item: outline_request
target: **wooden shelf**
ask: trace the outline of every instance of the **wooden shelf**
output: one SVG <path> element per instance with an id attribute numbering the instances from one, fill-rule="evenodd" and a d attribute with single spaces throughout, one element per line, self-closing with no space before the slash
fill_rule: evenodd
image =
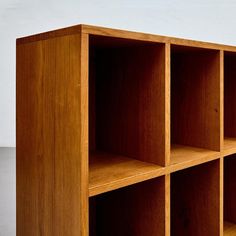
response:
<path id="1" fill-rule="evenodd" d="M 236 138 L 233 138 L 227 137 L 224 139 L 224 143 L 223 154 L 225 156 L 229 155 L 234 154 L 236 153 Z"/>
<path id="2" fill-rule="evenodd" d="M 89 174 L 89 197 L 93 196 L 116 189 L 136 183 L 160 176 L 165 174 L 165 168 L 152 164 L 140 161 L 126 157 L 122 156 L 105 153 L 95 153 L 90 155 Z"/>
<path id="3" fill-rule="evenodd" d="M 220 45 L 91 26 L 80 25 L 17 40 L 16 100 L 17 108 L 16 131 L 17 153 L 16 163 L 17 179 L 17 235 L 24 236 L 43 234 L 52 235 L 130 236 L 177 235 L 214 236 L 223 234 L 223 214 L 225 219 L 224 235 L 236 235 L 236 226 L 230 222 L 236 222 L 236 47 Z"/>
<path id="4" fill-rule="evenodd" d="M 210 161 L 220 158 L 220 152 L 217 152 L 205 149 L 192 147 L 190 146 L 177 145 L 173 145 L 171 146 L 170 165 L 170 171 L 172 172 L 187 168 L 193 166 Z"/>
<path id="5" fill-rule="evenodd" d="M 224 236 L 235 236 L 236 234 L 236 225 L 235 223 L 227 222 L 229 221 L 224 221 Z"/>

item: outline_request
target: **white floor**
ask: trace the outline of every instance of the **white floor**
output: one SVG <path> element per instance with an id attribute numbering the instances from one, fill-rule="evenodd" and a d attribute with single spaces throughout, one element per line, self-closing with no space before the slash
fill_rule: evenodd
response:
<path id="1" fill-rule="evenodd" d="M 16 187 L 15 168 L 15 148 L 0 148 L 0 236 L 15 236 L 16 234 L 16 216 L 15 212 L 16 212 L 15 196 L 16 190 L 15 192 Z"/>

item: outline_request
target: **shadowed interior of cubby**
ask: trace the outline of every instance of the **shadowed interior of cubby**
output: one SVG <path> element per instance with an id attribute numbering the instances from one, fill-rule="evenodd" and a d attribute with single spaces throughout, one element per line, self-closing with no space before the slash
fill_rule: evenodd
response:
<path id="1" fill-rule="evenodd" d="M 90 236 L 122 236 L 147 236 L 165 235 L 165 177 L 163 176 L 155 179 L 146 181 L 113 191 L 112 192 L 104 193 L 95 197 L 90 198 L 89 207 L 90 205 Z"/>
<path id="2" fill-rule="evenodd" d="M 220 212 L 219 208 L 220 204 L 220 164 L 219 159 L 211 162 L 206 163 L 171 174 L 171 235 L 174 236 L 184 235 L 193 236 L 200 236 L 219 235 L 219 226 Z"/>
<path id="3" fill-rule="evenodd" d="M 153 43 L 135 40 L 130 40 L 107 37 L 90 36 L 89 43 L 89 140 L 90 162 L 90 170 L 102 170 L 103 176 L 106 182 L 106 166 L 111 165 L 114 167 L 113 171 L 116 172 L 116 166 L 126 162 L 128 166 L 125 173 L 135 171 L 138 165 L 143 165 L 140 161 L 147 163 L 147 167 L 156 163 L 156 168 L 160 168 L 159 165 L 165 166 L 165 44 Z M 99 179 L 92 177 L 93 173 L 91 173 L 91 179 Z M 124 173 L 118 173 L 120 177 Z M 137 160 L 137 162 L 130 161 Z"/>
<path id="4" fill-rule="evenodd" d="M 184 145 L 192 147 L 192 156 L 204 156 L 204 149 L 208 149 L 214 151 L 220 151 L 220 55 L 219 51 L 199 48 L 187 47 L 172 45 L 171 50 L 171 142 L 172 146 L 171 159 L 171 163 L 174 164 L 179 161 L 184 161 L 185 158 L 190 158 L 191 154 L 191 149 L 188 147 L 184 147 Z M 182 159 L 178 160 L 173 160 L 175 157 L 175 148 L 182 155 Z M 186 148 L 190 150 L 185 153 Z"/>
<path id="5" fill-rule="evenodd" d="M 224 159 L 224 235 L 228 236 L 235 235 L 236 235 L 236 205 L 235 201 L 236 197 L 236 155 L 234 154 L 235 155 L 226 156 Z"/>
<path id="6" fill-rule="evenodd" d="M 226 52 L 224 54 L 224 139 L 225 137 L 224 145 L 225 143 L 224 148 L 227 149 L 236 149 L 236 121 L 235 123 L 236 117 L 236 65 L 236 53 L 232 53 Z"/>

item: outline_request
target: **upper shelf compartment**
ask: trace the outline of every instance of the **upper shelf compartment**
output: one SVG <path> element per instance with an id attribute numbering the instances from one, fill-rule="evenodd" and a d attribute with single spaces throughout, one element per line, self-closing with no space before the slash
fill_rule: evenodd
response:
<path id="1" fill-rule="evenodd" d="M 132 181 L 132 173 L 137 174 L 134 168 L 136 166 L 148 166 L 142 170 L 150 171 L 150 163 L 157 165 L 157 172 L 161 171 L 159 165 L 165 166 L 165 76 L 165 44 L 153 43 L 135 40 L 120 39 L 112 37 L 90 36 L 89 43 L 89 134 L 90 166 L 90 187 L 99 188 L 93 181 L 93 170 L 100 171 L 98 168 L 103 168 L 103 180 L 108 181 L 105 185 L 110 189 L 109 184 L 115 189 L 114 183 L 119 182 L 122 178 L 123 172 L 116 173 L 116 157 L 119 157 L 118 165 L 124 159 L 127 168 L 131 173 L 125 173 Z M 110 172 L 106 172 L 106 165 L 112 165 L 114 168 L 112 183 L 109 183 L 109 179 Z M 103 166 L 100 161 L 93 161 L 97 151 L 102 152 Z M 143 162 L 144 163 L 133 162 L 132 159 Z M 147 178 L 146 174 L 142 172 L 143 178 Z M 131 159 L 129 162 L 127 157 Z M 127 166 L 130 162 L 131 166 Z"/>
<path id="2" fill-rule="evenodd" d="M 199 158 L 203 158 L 204 161 L 210 160 L 216 155 L 216 151 L 220 151 L 220 52 L 216 50 L 212 50 L 199 48 L 171 45 L 171 142 L 172 146 L 171 155 L 171 164 L 178 164 L 187 161 L 191 166 L 191 149 L 194 156 L 194 163 L 196 163 L 197 154 L 199 153 Z M 176 148 L 178 146 L 178 152 L 186 155 L 181 158 L 175 158 Z M 187 147 L 188 152 L 184 152 Z M 183 150 L 183 152 L 180 150 L 180 146 Z M 212 153 L 208 151 L 212 149 Z"/>
<path id="3" fill-rule="evenodd" d="M 229 155 L 235 153 L 236 153 L 236 68 L 236 53 L 225 52 L 224 55 L 224 153 L 225 155 Z"/>

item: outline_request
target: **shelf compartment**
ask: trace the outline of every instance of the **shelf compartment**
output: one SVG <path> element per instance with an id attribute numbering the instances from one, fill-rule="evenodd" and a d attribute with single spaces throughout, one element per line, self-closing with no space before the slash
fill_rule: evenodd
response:
<path id="1" fill-rule="evenodd" d="M 140 41 L 98 36 L 90 36 L 89 42 L 90 46 L 89 65 L 89 151 L 101 151 L 120 155 L 158 165 L 165 166 L 165 65 L 165 44 L 153 43 Z"/>
<path id="2" fill-rule="evenodd" d="M 225 137 L 224 140 L 224 144 L 223 155 L 225 156 L 229 155 L 234 154 L 236 153 L 236 138 L 229 137 Z"/>
<path id="3" fill-rule="evenodd" d="M 236 69 L 235 71 L 236 63 L 236 53 L 234 53 L 224 52 L 224 133 L 225 139 L 231 138 L 235 138 L 236 140 L 236 79 L 235 81 L 236 75 Z M 226 147 L 225 145 L 224 149 L 229 149 L 226 145 L 230 143 L 229 142 L 225 142 Z M 234 147 L 233 150 L 230 146 L 231 151 L 235 152 Z M 227 154 L 234 154 L 229 152 L 228 152 Z M 231 144 L 233 144 L 232 141 Z"/>
<path id="4" fill-rule="evenodd" d="M 235 202 L 236 196 L 236 155 L 234 154 L 235 155 L 231 155 L 224 157 L 224 223 L 225 221 L 224 227 L 225 231 L 224 235 L 234 235 L 231 233 L 235 232 L 236 234 L 236 226 L 232 225 L 236 223 L 236 206 Z"/>
<path id="5" fill-rule="evenodd" d="M 174 144 L 183 145 L 207 149 L 215 151 L 220 151 L 220 52 L 216 50 L 212 50 L 197 48 L 172 45 L 171 48 L 171 143 Z"/>
<path id="6" fill-rule="evenodd" d="M 224 221 L 224 236 L 235 236 L 236 234 L 236 224 L 226 221 Z"/>
<path id="7" fill-rule="evenodd" d="M 136 236 L 145 236 L 147 235 L 152 236 L 156 235 L 165 236 L 165 177 L 163 176 L 155 179 L 136 184 L 96 196 L 90 198 L 90 236 L 98 236 L 96 235 L 111 236 L 129 235 Z"/>
<path id="8" fill-rule="evenodd" d="M 204 236 L 215 235 L 219 235 L 220 229 L 220 212 L 219 208 L 220 204 L 220 160 L 215 160 L 210 162 L 180 171 L 171 174 L 171 236 L 185 235 Z"/>
<path id="9" fill-rule="evenodd" d="M 89 187 L 89 196 L 93 196 L 116 189 L 133 184 L 153 178 L 160 176 L 165 174 L 165 170 L 163 167 L 149 163 L 144 162 L 122 156 L 115 155 L 106 153 L 98 152 L 90 155 L 90 162 Z"/>
<path id="10" fill-rule="evenodd" d="M 170 172 L 172 172 L 180 170 L 194 166 L 203 163 L 217 159 L 221 156 L 220 152 L 212 151 L 207 149 L 197 148 L 189 146 L 179 145 L 173 145 L 171 146 L 170 165 Z"/>

